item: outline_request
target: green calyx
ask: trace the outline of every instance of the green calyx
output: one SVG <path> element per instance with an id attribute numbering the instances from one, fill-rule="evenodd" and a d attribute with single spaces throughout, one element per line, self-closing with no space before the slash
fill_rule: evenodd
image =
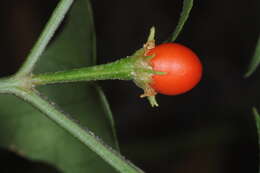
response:
<path id="1" fill-rule="evenodd" d="M 154 81 L 152 81 L 152 77 L 154 74 L 158 74 L 161 75 L 165 73 L 163 72 L 154 71 L 151 65 L 150 60 L 155 56 L 147 56 L 147 54 L 149 51 L 149 50 L 154 48 L 155 46 L 155 27 L 153 27 L 150 29 L 150 33 L 146 42 L 143 47 L 142 52 L 139 53 L 143 56 L 141 56 L 140 61 L 138 61 L 136 65 L 137 67 L 139 66 L 143 68 L 147 68 L 148 71 L 147 72 L 143 72 L 137 73 L 137 75 L 133 82 L 137 83 L 135 84 L 144 90 L 144 94 L 141 95 L 141 97 L 147 97 L 147 98 L 150 103 L 152 107 L 157 107 L 159 106 L 157 102 L 155 97 L 157 93 L 151 86 L 150 84 Z"/>
<path id="2" fill-rule="evenodd" d="M 134 65 L 135 67 L 135 69 L 133 75 L 133 80 L 135 84 L 139 87 L 143 89 L 144 92 L 145 93 L 140 96 L 142 98 L 147 97 L 152 107 L 157 106 L 158 106 L 158 103 L 156 102 L 155 95 L 157 94 L 156 92 L 150 85 L 152 82 L 152 76 L 155 74 L 161 73 L 153 70 L 151 65 L 150 64 L 150 59 L 154 56 L 145 56 L 145 49 L 143 48 L 141 49 L 135 53 L 136 59 L 137 59 Z"/>

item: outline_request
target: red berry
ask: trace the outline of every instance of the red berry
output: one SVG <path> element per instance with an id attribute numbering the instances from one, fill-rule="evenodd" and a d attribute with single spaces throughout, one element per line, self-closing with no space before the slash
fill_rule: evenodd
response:
<path id="1" fill-rule="evenodd" d="M 166 72 L 166 74 L 161 75 L 157 74 L 152 76 L 152 81 L 150 84 L 151 86 L 156 92 L 167 95 L 176 95 L 184 93 L 190 90 L 197 85 L 201 78 L 202 74 L 202 66 L 201 62 L 196 54 L 190 49 L 180 44 L 174 43 L 166 43 L 157 46 L 149 51 L 147 55 L 150 56 L 155 55 L 151 60 L 151 65 L 155 71 Z"/>

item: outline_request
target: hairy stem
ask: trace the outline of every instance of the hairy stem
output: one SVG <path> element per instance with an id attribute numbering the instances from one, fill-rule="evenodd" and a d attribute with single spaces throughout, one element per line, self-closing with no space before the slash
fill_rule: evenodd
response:
<path id="1" fill-rule="evenodd" d="M 117 170 L 122 173 L 143 173 L 143 171 L 138 168 L 124 158 L 110 147 L 106 145 L 89 130 L 81 127 L 77 123 L 73 121 L 60 111 L 53 107 L 51 103 L 40 96 L 37 91 L 33 90 L 27 90 L 22 88 L 16 87 L 12 87 L 12 93 L 26 101 L 31 104 L 59 125 L 66 130 L 96 153 L 113 167 Z"/>

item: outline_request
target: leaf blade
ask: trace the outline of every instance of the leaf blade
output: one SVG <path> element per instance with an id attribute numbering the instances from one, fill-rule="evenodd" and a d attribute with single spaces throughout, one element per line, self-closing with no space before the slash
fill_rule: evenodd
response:
<path id="1" fill-rule="evenodd" d="M 258 146 L 260 149 L 260 115 L 255 107 L 253 107 L 252 111 L 255 119 L 257 130 L 258 142 Z M 259 171 L 260 173 L 260 163 L 258 166 Z M 260 156 L 260 153 L 259 154 Z"/>
<path id="2" fill-rule="evenodd" d="M 260 63 L 260 34 L 256 45 L 256 46 L 254 54 L 250 63 L 249 66 L 248 70 L 244 76 L 245 77 L 247 78 L 248 77 L 252 75 L 255 71 L 259 65 Z"/>
<path id="3" fill-rule="evenodd" d="M 2 146 L 8 147 L 13 146 L 19 152 L 24 153 L 25 156 L 34 160 L 46 161 L 53 164 L 63 171 L 69 173 L 98 172 L 103 173 L 116 172 L 111 167 L 85 146 L 65 131 L 40 113 L 35 109 L 11 96 L 0 96 L 1 114 L 5 121 L 1 121 L 1 136 Z M 51 43 L 47 49 L 42 55 L 40 60 L 36 68 L 36 73 L 42 72 L 64 70 L 79 67 L 91 65 L 95 62 L 95 38 L 92 23 L 92 17 L 88 0 L 77 0 L 73 5 L 67 21 L 64 22 L 65 27 L 55 40 Z M 116 146 L 109 122 L 104 116 L 104 112 L 100 107 L 100 99 L 95 86 L 83 84 L 70 84 L 46 86 L 38 88 L 52 100 L 53 100 L 67 112 L 75 116 L 73 118 L 78 120 L 84 126 L 88 127 L 106 142 L 115 147 Z M 14 105 L 15 109 L 12 108 Z"/>
<path id="4" fill-rule="evenodd" d="M 184 26 L 184 25 L 188 19 L 189 17 L 189 15 L 193 6 L 193 0 L 184 0 L 183 3 L 182 11 L 177 25 L 169 40 L 170 42 L 174 42 L 177 38 L 182 30 Z"/>
<path id="5" fill-rule="evenodd" d="M 115 149 L 120 152 L 120 149 L 119 144 L 117 138 L 115 123 L 114 121 L 113 114 L 110 108 L 109 104 L 105 95 L 101 88 L 97 86 L 96 88 L 100 98 L 101 98 L 103 110 L 104 108 L 105 112 L 107 112 L 106 116 L 108 119 L 110 123 L 113 134 L 113 136 L 115 143 Z"/>

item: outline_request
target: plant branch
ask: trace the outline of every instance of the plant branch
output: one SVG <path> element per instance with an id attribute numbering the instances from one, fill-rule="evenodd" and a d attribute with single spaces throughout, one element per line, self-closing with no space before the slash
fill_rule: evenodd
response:
<path id="1" fill-rule="evenodd" d="M 0 81 L 0 93 L 11 93 L 12 91 L 12 89 L 10 88 L 17 86 L 18 81 L 13 79 L 12 77 L 8 77 L 4 78 L 1 78 Z"/>
<path id="2" fill-rule="evenodd" d="M 51 39 L 58 27 L 62 21 L 65 15 L 69 9 L 73 2 L 73 0 L 61 0 L 58 4 L 52 15 L 50 19 L 46 25 L 44 29 L 39 38 L 32 49 L 30 53 L 21 67 L 17 73 L 17 76 L 25 76 L 33 71 L 35 65 Z"/>
<path id="3" fill-rule="evenodd" d="M 143 171 L 138 168 L 130 162 L 123 158 L 120 154 L 115 151 L 110 147 L 104 144 L 98 137 L 94 136 L 92 132 L 89 130 L 81 127 L 67 116 L 63 113 L 55 108 L 50 102 L 46 100 L 41 96 L 39 94 L 35 89 L 34 91 L 23 89 L 24 88 L 13 87 L 12 90 L 13 94 L 14 94 L 20 98 L 31 104 L 38 109 L 48 117 L 70 133 L 84 144 L 87 146 L 107 162 L 113 167 L 117 170 L 122 173 L 143 173 Z"/>

